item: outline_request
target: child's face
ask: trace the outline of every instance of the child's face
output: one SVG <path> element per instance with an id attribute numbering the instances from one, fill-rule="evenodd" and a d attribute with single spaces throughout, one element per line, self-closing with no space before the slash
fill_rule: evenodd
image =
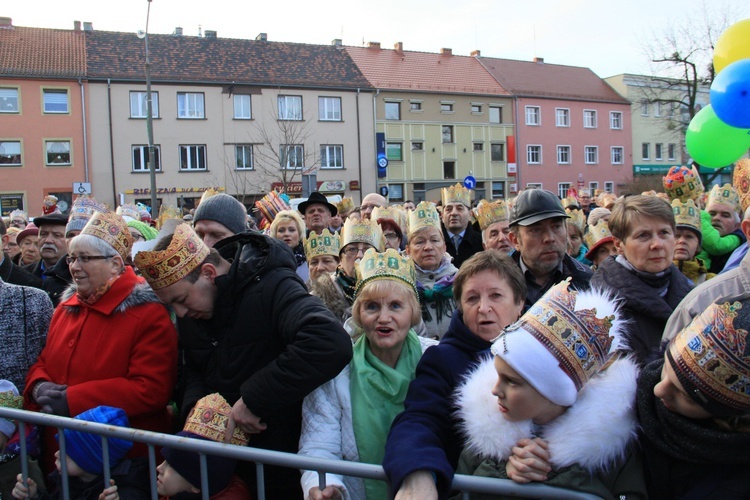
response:
<path id="1" fill-rule="evenodd" d="M 200 490 L 196 488 L 190 483 L 165 461 L 157 467 L 157 491 L 160 496 L 172 496 L 182 492 L 198 493 Z"/>
<path id="2" fill-rule="evenodd" d="M 86 477 L 92 475 L 85 471 L 72 459 L 66 455 L 66 464 L 68 476 L 73 477 Z M 58 471 L 62 474 L 62 468 L 60 460 L 60 452 L 59 450 L 55 452 L 55 465 Z"/>
<path id="3" fill-rule="evenodd" d="M 498 399 L 499 409 L 506 420 L 513 422 L 531 420 L 538 425 L 542 425 L 551 421 L 565 411 L 565 407 L 553 403 L 540 394 L 536 389 L 529 384 L 509 365 L 499 356 L 495 356 L 494 361 L 495 368 L 498 374 L 498 380 L 492 392 Z"/>
<path id="4" fill-rule="evenodd" d="M 671 411 L 692 419 L 704 419 L 712 417 L 709 412 L 688 396 L 678 378 L 665 354 L 664 363 L 661 374 L 661 380 L 656 385 L 653 390 L 655 397 L 661 400 L 665 407 Z"/>

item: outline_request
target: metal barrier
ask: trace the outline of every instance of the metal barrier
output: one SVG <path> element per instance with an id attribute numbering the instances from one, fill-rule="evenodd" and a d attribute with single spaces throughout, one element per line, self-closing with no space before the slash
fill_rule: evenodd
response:
<path id="1" fill-rule="evenodd" d="M 321 479 L 320 489 L 325 488 L 325 472 L 368 479 L 387 480 L 382 467 L 378 465 L 302 456 L 294 454 L 206 441 L 184 437 L 90 422 L 34 412 L 0 407 L 0 418 L 17 421 L 20 433 L 22 473 L 25 480 L 28 476 L 26 441 L 26 423 L 90 433 L 102 436 L 103 452 L 103 464 L 105 472 L 103 489 L 109 486 L 109 468 L 108 443 L 105 437 L 112 437 L 147 444 L 150 470 L 151 499 L 157 500 L 155 447 L 166 447 L 199 453 L 201 470 L 201 495 L 204 500 L 208 500 L 208 484 L 206 455 L 214 455 L 256 463 L 257 490 L 255 499 L 265 500 L 263 469 L 265 464 L 318 472 Z M 469 500 L 469 493 L 499 494 L 535 498 L 592 500 L 598 497 L 580 492 L 538 484 L 519 484 L 510 480 L 456 475 L 452 485 L 455 490 L 462 491 L 464 500 Z M 64 500 L 69 500 L 66 460 L 61 459 Z M 61 458 L 65 453 L 65 442 L 64 433 L 60 433 L 59 440 Z"/>

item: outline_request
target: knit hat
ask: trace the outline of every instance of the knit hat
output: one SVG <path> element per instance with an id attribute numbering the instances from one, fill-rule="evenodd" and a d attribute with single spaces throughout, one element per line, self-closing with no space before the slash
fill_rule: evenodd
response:
<path id="1" fill-rule="evenodd" d="M 739 296 L 722 299 L 720 303 L 713 303 L 672 339 L 667 349 L 667 358 L 683 388 L 687 395 L 712 415 L 721 418 L 733 415 L 747 415 L 750 411 L 750 317 L 750 294 L 746 293 Z"/>
<path id="2" fill-rule="evenodd" d="M 159 233 L 156 229 L 145 223 L 140 221 L 132 220 L 127 223 L 127 226 L 135 229 L 148 241 L 155 239 Z"/>
<path id="3" fill-rule="evenodd" d="M 220 394 L 214 393 L 199 400 L 189 414 L 184 427 L 177 435 L 197 439 L 223 443 L 230 414 L 232 408 Z M 195 452 L 164 447 L 161 451 L 168 464 L 194 487 L 200 487 L 201 483 L 200 466 L 200 455 Z M 209 483 L 208 488 L 209 497 L 227 488 L 233 474 L 236 463 L 234 459 L 206 454 L 207 475 Z M 248 436 L 236 427 L 230 444 L 245 446 L 248 442 Z"/>
<path id="4" fill-rule="evenodd" d="M 82 432 L 69 429 L 63 429 L 67 454 L 80 468 L 89 473 L 99 475 L 104 473 L 102 437 L 96 434 Z M 129 427 L 128 419 L 123 409 L 106 406 L 99 406 L 73 417 L 78 420 L 104 424 L 121 427 Z M 109 462 L 110 468 L 116 467 L 133 446 L 132 442 L 117 438 L 107 438 L 109 453 Z M 55 434 L 56 439 L 59 439 L 59 435 Z"/>
<path id="5" fill-rule="evenodd" d="M 160 251 L 142 251 L 137 253 L 134 262 L 154 291 L 171 285 L 184 278 L 200 265 L 209 254 L 210 250 L 197 235 L 189 225 L 184 223 L 179 223 L 175 229 L 171 241 L 166 250 Z"/>
<path id="6" fill-rule="evenodd" d="M 223 225 L 233 233 L 238 234 L 244 232 L 246 229 L 247 212 L 243 204 L 233 197 L 223 193 L 221 193 L 207 199 L 201 203 L 196 210 L 193 219 L 194 224 L 202 220 L 214 221 Z"/>
<path id="7" fill-rule="evenodd" d="M 541 298 L 513 325 L 507 327 L 494 342 L 491 349 L 492 353 L 500 357 L 543 396 L 555 404 L 562 406 L 570 406 L 576 401 L 578 394 L 585 384 L 601 370 L 615 350 L 621 347 L 621 338 L 624 334 L 624 321 L 621 317 L 618 302 L 606 291 L 593 289 L 579 292 L 568 290 L 570 278 L 554 286 Z"/>
<path id="8" fill-rule="evenodd" d="M 83 228 L 80 234 L 88 234 L 101 239 L 110 244 L 113 248 L 122 258 L 124 262 L 130 254 L 131 249 L 133 245 L 133 239 L 123 218 L 115 213 L 109 212 L 96 212 Z"/>

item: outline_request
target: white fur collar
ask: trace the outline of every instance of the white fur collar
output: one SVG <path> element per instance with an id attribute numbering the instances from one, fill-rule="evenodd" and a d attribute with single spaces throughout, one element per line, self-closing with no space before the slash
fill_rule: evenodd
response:
<path id="1" fill-rule="evenodd" d="M 562 415 L 542 428 L 539 436 L 548 442 L 552 465 L 558 468 L 577 464 L 592 472 L 604 469 L 615 460 L 624 456 L 627 446 L 636 435 L 635 396 L 638 367 L 631 359 L 620 359 L 588 383 L 580 393 L 576 403 Z M 532 421 L 508 422 L 499 411 L 496 398 L 490 393 L 498 378 L 491 358 L 486 358 L 478 366 L 456 390 L 457 414 L 461 421 L 461 428 L 466 440 L 466 445 L 473 454 L 500 461 L 507 459 L 518 440 L 532 436 Z"/>

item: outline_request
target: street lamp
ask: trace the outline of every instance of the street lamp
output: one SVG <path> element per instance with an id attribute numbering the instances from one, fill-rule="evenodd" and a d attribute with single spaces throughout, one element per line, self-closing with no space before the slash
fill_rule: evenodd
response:
<path id="1" fill-rule="evenodd" d="M 150 177 L 151 207 L 152 217 L 154 221 L 158 216 L 157 210 L 156 185 L 155 157 L 153 133 L 152 106 L 151 82 L 148 37 L 148 28 L 150 13 L 151 0 L 147 0 L 148 4 L 146 24 L 146 28 L 144 32 L 140 31 L 138 33 L 139 38 L 145 39 L 145 71 L 147 91 L 147 117 L 146 117 L 148 141 L 148 166 Z"/>

